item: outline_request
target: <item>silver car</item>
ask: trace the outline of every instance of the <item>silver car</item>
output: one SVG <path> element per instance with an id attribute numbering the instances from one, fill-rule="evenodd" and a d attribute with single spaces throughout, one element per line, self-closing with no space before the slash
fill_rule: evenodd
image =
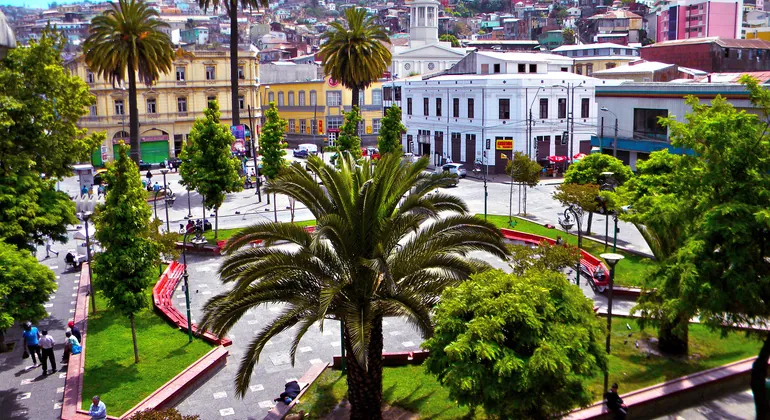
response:
<path id="1" fill-rule="evenodd" d="M 449 163 L 435 169 L 437 173 L 444 172 L 448 172 L 456 175 L 460 178 L 466 178 L 466 170 L 463 164 L 457 163 Z"/>

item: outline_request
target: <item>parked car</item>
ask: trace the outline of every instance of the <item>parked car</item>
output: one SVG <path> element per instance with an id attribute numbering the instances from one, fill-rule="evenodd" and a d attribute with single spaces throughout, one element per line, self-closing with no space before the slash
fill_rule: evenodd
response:
<path id="1" fill-rule="evenodd" d="M 447 172 L 457 175 L 460 178 L 465 178 L 467 174 L 466 170 L 463 164 L 455 163 L 449 163 L 442 166 L 436 167 L 436 173 Z"/>
<path id="2" fill-rule="evenodd" d="M 142 160 L 140 160 L 139 163 L 139 171 L 143 172 L 151 169 L 153 164 L 145 162 Z"/>
<path id="3" fill-rule="evenodd" d="M 300 158 L 307 158 L 310 154 L 314 155 L 318 155 L 318 149 L 317 145 L 313 144 L 301 144 L 293 150 L 293 156 Z"/>
<path id="4" fill-rule="evenodd" d="M 305 149 L 294 149 L 293 152 L 293 157 L 300 158 L 306 158 L 309 156 L 309 152 Z"/>
<path id="5" fill-rule="evenodd" d="M 181 158 L 176 157 L 172 157 L 168 159 L 168 169 L 170 170 L 174 170 L 179 168 L 182 162 Z"/>

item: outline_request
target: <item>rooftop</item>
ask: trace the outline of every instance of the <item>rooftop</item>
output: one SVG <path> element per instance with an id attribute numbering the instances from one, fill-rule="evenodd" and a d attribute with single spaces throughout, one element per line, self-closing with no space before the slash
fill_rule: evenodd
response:
<path id="1" fill-rule="evenodd" d="M 630 63 L 626 65 L 620 66 L 610 69 L 594 72 L 595 75 L 622 74 L 633 74 L 648 73 L 662 70 L 676 65 L 651 61 L 638 60 L 638 64 Z"/>
<path id="2" fill-rule="evenodd" d="M 770 82 L 770 71 L 763 71 L 761 72 L 752 72 L 730 73 L 712 73 L 699 77 L 693 81 L 697 83 L 739 83 L 739 79 L 744 75 L 748 75 L 756 79 L 763 84 Z"/>
<path id="3" fill-rule="evenodd" d="M 770 49 L 770 42 L 759 39 L 733 39 L 717 37 L 708 37 L 704 38 L 693 38 L 667 41 L 659 42 L 642 48 L 657 48 L 684 45 L 693 45 L 717 43 L 719 45 L 723 47 L 730 48 L 765 49 Z"/>
<path id="4" fill-rule="evenodd" d="M 639 15 L 630 11 L 620 9 L 622 10 L 608 10 L 607 12 L 595 15 L 590 17 L 589 19 L 639 19 L 643 18 Z"/>
<path id="5" fill-rule="evenodd" d="M 564 45 L 557 48 L 552 51 L 559 52 L 581 50 L 585 50 L 607 48 L 611 48 L 632 50 L 636 50 L 637 48 L 611 43 L 592 43 L 594 44 L 571 45 Z"/>
<path id="6" fill-rule="evenodd" d="M 480 56 L 484 56 L 500 60 L 507 61 L 537 62 L 546 63 L 555 61 L 560 62 L 571 62 L 573 59 L 560 55 L 547 53 L 527 52 L 504 52 L 482 51 L 478 51 L 476 54 Z"/>

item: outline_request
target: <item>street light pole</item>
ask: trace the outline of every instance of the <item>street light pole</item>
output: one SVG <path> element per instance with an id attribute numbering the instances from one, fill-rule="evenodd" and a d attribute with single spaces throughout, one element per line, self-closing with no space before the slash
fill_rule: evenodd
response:
<path id="1" fill-rule="evenodd" d="M 159 188 L 156 192 L 155 190 L 153 205 L 154 203 L 154 209 L 155 219 L 158 219 L 157 210 L 157 200 L 158 196 L 161 191 Z M 165 190 L 163 190 L 164 192 L 165 194 Z"/>
<path id="2" fill-rule="evenodd" d="M 90 211 L 81 213 L 81 219 L 85 222 L 86 244 L 86 250 L 89 275 L 89 283 L 91 306 L 91 311 L 96 314 L 95 300 L 95 296 L 93 284 L 93 279 L 91 263 L 90 241 L 90 237 L 88 223 L 92 215 Z"/>
<path id="3" fill-rule="evenodd" d="M 612 317 L 613 292 L 614 284 L 615 265 L 625 257 L 623 255 L 612 253 L 605 253 L 600 255 L 610 266 L 609 286 L 608 293 L 607 324 L 606 349 L 607 354 L 609 355 L 611 351 L 611 339 Z M 608 393 L 607 392 L 609 381 L 609 365 L 604 373 L 604 394 Z"/>
<path id="4" fill-rule="evenodd" d="M 613 157 L 617 157 L 617 153 L 618 131 L 618 119 L 617 115 L 606 107 L 601 107 L 601 111 L 610 113 L 611 114 L 615 117 L 614 130 L 613 152 Z M 602 143 L 601 139 L 599 143 Z"/>
<path id="5" fill-rule="evenodd" d="M 579 285 L 579 281 L 581 270 L 582 250 L 582 209 L 572 204 L 563 212 L 563 218 L 559 217 L 559 223 L 565 231 L 569 231 L 574 226 L 572 225 L 577 224 L 578 238 L 578 245 L 579 257 L 576 269 L 576 285 Z M 573 216 L 575 221 L 572 220 Z"/>
<path id="6" fill-rule="evenodd" d="M 248 111 L 250 130 L 251 130 L 250 134 L 252 150 L 252 155 L 254 160 L 255 172 L 255 178 L 256 191 L 255 193 L 258 197 L 258 203 L 261 203 L 261 190 L 260 192 L 259 169 L 257 160 L 256 143 L 256 130 L 253 123 L 251 108 L 250 103 L 248 106 Z"/>
<path id="7" fill-rule="evenodd" d="M 191 228 L 186 230 L 183 239 L 183 266 L 184 270 L 183 275 L 186 304 L 188 331 L 189 342 L 192 343 L 192 327 L 189 290 L 189 278 L 186 260 L 187 238 L 190 233 L 195 233 L 196 237 L 192 241 L 194 245 L 205 243 L 206 241 L 203 237 L 200 227 L 194 226 Z"/>
<path id="8" fill-rule="evenodd" d="M 168 207 L 169 203 L 173 204 L 175 199 L 172 192 L 167 188 L 166 174 L 170 171 L 166 168 L 160 170 L 163 176 L 165 196 L 164 199 L 165 203 L 165 207 L 167 232 L 170 232 L 170 225 Z"/>

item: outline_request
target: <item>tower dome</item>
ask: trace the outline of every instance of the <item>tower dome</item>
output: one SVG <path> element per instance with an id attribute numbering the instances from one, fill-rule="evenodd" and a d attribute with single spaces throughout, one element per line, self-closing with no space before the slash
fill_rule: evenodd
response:
<path id="1" fill-rule="evenodd" d="M 0 10 L 0 58 L 4 58 L 6 56 L 8 49 L 16 47 L 16 40 L 15 35 L 10 25 L 7 20 L 6 16 Z"/>

